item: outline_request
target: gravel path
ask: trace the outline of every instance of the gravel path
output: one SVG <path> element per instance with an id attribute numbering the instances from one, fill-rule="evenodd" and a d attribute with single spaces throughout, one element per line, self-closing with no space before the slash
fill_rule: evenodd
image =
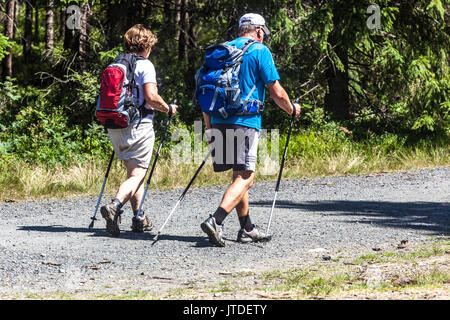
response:
<path id="1" fill-rule="evenodd" d="M 243 271 L 259 271 L 298 266 L 321 257 L 325 253 L 332 256 L 340 254 L 365 253 L 375 248 L 391 248 L 408 239 L 408 245 L 431 240 L 430 236 L 450 234 L 450 167 L 409 172 L 282 181 L 271 226 L 272 240 L 265 244 L 239 244 L 235 241 L 239 225 L 234 211 L 225 221 L 226 248 L 212 247 L 198 225 L 215 210 L 221 199 L 226 186 L 197 188 L 189 192 L 166 226 L 157 243 L 152 246 L 152 239 L 181 193 L 181 188 L 167 192 L 150 190 L 146 199 L 147 211 L 152 211 L 151 218 L 156 228 L 151 233 L 137 234 L 131 232 L 131 210 L 127 204 L 122 220 L 120 238 L 111 238 L 99 213 L 94 229 L 87 229 L 96 203 L 96 197 L 81 199 L 0 204 L 0 296 L 13 297 L 17 295 L 85 292 L 89 294 L 123 294 L 127 292 L 142 291 L 158 294 L 199 283 L 220 282 L 231 273 Z M 254 185 L 250 192 L 250 209 L 252 220 L 265 228 L 274 194 L 275 182 L 261 182 Z M 109 200 L 111 195 L 104 195 L 104 201 Z"/>

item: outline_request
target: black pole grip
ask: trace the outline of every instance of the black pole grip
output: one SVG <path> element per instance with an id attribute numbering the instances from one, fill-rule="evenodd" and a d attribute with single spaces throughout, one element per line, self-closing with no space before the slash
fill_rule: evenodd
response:
<path id="1" fill-rule="evenodd" d="M 170 116 L 168 117 L 172 117 L 173 113 L 172 104 L 176 104 L 177 103 L 177 99 L 174 99 L 172 103 L 168 105 L 169 109 L 168 115 Z"/>

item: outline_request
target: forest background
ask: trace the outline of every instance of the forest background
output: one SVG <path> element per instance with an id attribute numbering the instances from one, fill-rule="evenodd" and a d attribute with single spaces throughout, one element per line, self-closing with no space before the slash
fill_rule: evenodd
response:
<path id="1" fill-rule="evenodd" d="M 151 29 L 159 38 L 149 58 L 156 67 L 159 92 L 166 101 L 178 100 L 179 111 L 173 121 L 151 187 L 182 187 L 188 182 L 198 164 L 192 163 L 174 165 L 169 153 L 176 143 L 169 135 L 180 128 L 194 132 L 194 122 L 202 119 L 199 107 L 193 103 L 194 75 L 203 62 L 204 49 L 209 45 L 235 38 L 239 19 L 244 13 L 253 12 L 263 15 L 272 33 L 264 42 L 270 49 L 281 77 L 281 83 L 292 99 L 298 98 L 302 107 L 302 115 L 295 123 L 284 177 L 291 178 L 344 174 L 364 174 L 450 165 L 450 138 L 449 0 L 388 1 L 384 0 L 356 1 L 320 0 L 294 1 L 172 0 L 113 1 L 0 0 L 0 50 L 1 70 L 0 97 L 0 200 L 26 199 L 40 197 L 94 194 L 99 190 L 112 148 L 107 136 L 94 115 L 101 71 L 122 49 L 122 36 L 130 26 L 140 23 Z M 290 118 L 278 108 L 267 94 L 263 128 L 280 130 L 279 152 L 282 153 Z M 212 171 L 209 165 L 196 180 L 197 185 L 225 184 L 229 182 L 228 174 L 211 176 Z M 107 190 L 112 192 L 123 178 L 124 172 L 119 162 L 115 162 Z M 156 136 L 160 135 L 167 115 L 158 113 L 155 118 Z M 258 175 L 256 179 L 275 179 L 276 175 Z"/>

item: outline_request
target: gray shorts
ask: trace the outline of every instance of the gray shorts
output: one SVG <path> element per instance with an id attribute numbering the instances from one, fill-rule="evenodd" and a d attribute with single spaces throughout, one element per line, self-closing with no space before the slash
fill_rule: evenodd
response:
<path id="1" fill-rule="evenodd" d="M 257 151 L 260 132 L 256 129 L 234 124 L 213 124 L 211 131 L 211 142 L 210 147 L 213 148 L 212 154 L 213 160 L 213 167 L 215 172 L 220 172 L 232 169 L 235 171 L 240 171 L 244 170 L 249 171 L 255 171 L 257 159 Z"/>
<path id="2" fill-rule="evenodd" d="M 148 123 L 142 122 L 137 128 L 137 124 L 131 124 L 129 127 L 121 129 L 108 129 L 108 133 L 115 153 L 118 159 L 123 160 L 133 160 L 139 167 L 148 168 L 150 163 L 155 140 L 155 136 L 152 123 Z"/>

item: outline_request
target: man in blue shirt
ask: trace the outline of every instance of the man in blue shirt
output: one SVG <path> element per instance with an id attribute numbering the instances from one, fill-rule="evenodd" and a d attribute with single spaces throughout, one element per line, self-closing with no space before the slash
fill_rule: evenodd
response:
<path id="1" fill-rule="evenodd" d="M 262 114 L 242 115 L 233 116 L 226 119 L 212 116 L 203 113 L 205 123 L 210 144 L 214 142 L 219 134 L 223 150 L 217 150 L 217 142 L 214 146 L 213 157 L 214 172 L 218 172 L 233 169 L 233 183 L 228 187 L 216 212 L 201 224 L 201 228 L 208 236 L 209 240 L 213 245 L 224 247 L 225 243 L 222 238 L 223 228 L 223 221 L 232 210 L 236 208 L 241 228 L 238 233 L 237 242 L 251 242 L 261 240 L 264 236 L 263 232 L 255 225 L 251 221 L 249 213 L 249 202 L 248 191 L 253 184 L 257 158 L 257 150 Z M 264 103 L 266 86 L 271 96 L 279 108 L 292 115 L 294 111 L 296 118 L 300 113 L 300 105 L 291 103 L 289 97 L 279 82 L 280 78 L 275 66 L 270 50 L 263 43 L 264 38 L 270 33 L 265 24 L 264 18 L 257 14 L 250 13 L 242 16 L 239 22 L 238 38 L 228 43 L 240 48 L 251 39 L 255 41 L 244 54 L 239 75 L 241 98 L 248 100 L 256 100 Z M 236 138 L 243 135 L 242 139 Z"/>

